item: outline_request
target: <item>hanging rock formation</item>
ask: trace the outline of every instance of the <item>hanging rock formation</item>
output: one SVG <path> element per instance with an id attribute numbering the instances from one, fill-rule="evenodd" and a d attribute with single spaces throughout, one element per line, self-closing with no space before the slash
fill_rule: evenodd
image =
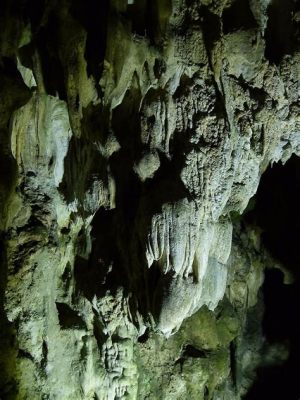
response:
<path id="1" fill-rule="evenodd" d="M 283 271 L 286 281 L 289 275 L 284 266 L 262 243 L 261 230 L 255 222 L 245 222 L 242 215 L 257 190 L 262 175 L 270 164 L 288 161 L 293 154 L 300 156 L 300 33 L 300 4 L 295 0 L 67 0 L 59 1 L 5 0 L 0 11 L 0 200 L 1 264 L 0 287 L 0 399 L 100 399 L 159 399 L 236 400 L 244 398 L 255 380 L 257 368 L 284 362 L 289 356 L 289 348 L 283 343 L 267 343 L 262 328 L 264 301 L 262 290 L 265 268 L 275 266 Z"/>

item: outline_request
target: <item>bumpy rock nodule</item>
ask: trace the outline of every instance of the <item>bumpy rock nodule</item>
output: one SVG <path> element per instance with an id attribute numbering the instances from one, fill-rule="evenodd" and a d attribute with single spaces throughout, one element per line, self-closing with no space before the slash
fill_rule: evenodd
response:
<path id="1" fill-rule="evenodd" d="M 84 1 L 67 0 L 41 3 L 5 0 L 1 13 L 0 58 L 1 202 L 1 349 L 1 397 L 11 399 L 178 399 L 240 399 L 252 384 L 256 368 L 262 361 L 259 352 L 263 346 L 261 324 L 263 304 L 258 292 L 262 284 L 264 267 L 273 262 L 260 243 L 258 230 L 233 221 L 233 216 L 243 213 L 251 197 L 255 194 L 262 174 L 270 163 L 288 160 L 292 154 L 300 155 L 299 95 L 300 91 L 299 8 L 295 1 L 245 0 L 225 1 L 143 0 Z"/>

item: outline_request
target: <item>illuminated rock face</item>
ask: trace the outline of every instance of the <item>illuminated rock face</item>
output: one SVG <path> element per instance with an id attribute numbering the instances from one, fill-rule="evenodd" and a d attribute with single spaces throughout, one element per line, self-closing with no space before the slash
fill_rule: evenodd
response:
<path id="1" fill-rule="evenodd" d="M 36 399 L 240 399 L 252 384 L 255 367 L 260 366 L 262 300 L 256 296 L 263 281 L 263 269 L 271 259 L 260 243 L 259 232 L 236 221 L 256 191 L 262 174 L 270 163 L 288 160 L 292 154 L 300 155 L 299 104 L 300 85 L 299 12 L 295 2 L 261 0 L 199 1 L 170 0 L 56 1 L 38 5 L 31 1 L 6 1 L 1 14 L 0 54 L 1 232 L 2 251 L 1 294 L 1 398 Z M 256 312 L 255 334 L 248 338 L 249 321 Z"/>

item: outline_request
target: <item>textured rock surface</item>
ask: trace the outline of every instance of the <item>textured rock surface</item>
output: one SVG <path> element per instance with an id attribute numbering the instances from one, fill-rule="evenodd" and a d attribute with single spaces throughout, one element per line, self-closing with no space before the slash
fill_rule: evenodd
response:
<path id="1" fill-rule="evenodd" d="M 288 357 L 288 348 L 278 344 L 266 345 L 262 331 L 263 299 L 260 289 L 263 283 L 265 267 L 277 265 L 260 241 L 258 226 L 242 222 L 240 216 L 257 190 L 260 178 L 270 163 L 288 160 L 292 154 L 300 155 L 299 95 L 300 91 L 299 2 L 291 0 L 178 0 L 92 1 L 71 0 L 38 2 L 6 0 L 1 8 L 0 61 L 0 162 L 1 238 L 0 355 L 1 399 L 241 399 L 251 387 L 258 367 L 281 362 Z"/>

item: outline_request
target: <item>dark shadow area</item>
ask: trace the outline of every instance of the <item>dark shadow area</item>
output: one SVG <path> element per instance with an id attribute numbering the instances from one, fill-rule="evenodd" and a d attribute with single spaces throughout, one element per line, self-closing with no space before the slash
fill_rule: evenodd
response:
<path id="1" fill-rule="evenodd" d="M 157 79 L 158 79 L 166 72 L 167 66 L 165 61 L 161 58 L 156 58 L 155 61 L 153 69 L 154 74 Z"/>
<path id="2" fill-rule="evenodd" d="M 133 289 L 136 275 L 138 270 L 131 264 L 131 239 L 134 232 L 134 223 L 139 202 L 141 188 L 141 184 L 133 169 L 134 162 L 137 156 L 141 151 L 139 114 L 138 110 L 141 95 L 137 86 L 128 90 L 121 104 L 113 111 L 112 129 L 122 148 L 110 157 L 110 172 L 116 183 L 115 203 L 116 207 L 112 210 L 101 207 L 96 213 L 93 219 L 91 235 L 93 241 L 91 254 L 88 261 L 78 255 L 75 262 L 74 271 L 77 289 L 83 292 L 86 297 L 91 300 L 95 294 L 100 297 L 109 290 L 113 295 L 120 286 L 124 289 L 125 294 Z M 107 175 L 105 160 L 101 161 L 99 152 L 95 159 L 95 166 L 103 164 L 102 179 Z M 98 122 L 94 121 L 95 126 L 101 127 Z M 67 186 L 72 188 L 73 184 Z M 70 166 L 74 165 L 71 161 Z"/>
<path id="3" fill-rule="evenodd" d="M 249 0 L 236 0 L 231 7 L 225 9 L 223 13 L 223 31 L 225 34 L 239 30 L 245 30 L 257 27 L 257 23 L 250 8 Z"/>
<path id="4" fill-rule="evenodd" d="M 87 32 L 87 38 L 86 43 L 85 56 L 87 63 L 87 71 L 89 75 L 93 75 L 97 84 L 99 82 L 103 69 L 103 62 L 106 49 L 107 29 L 107 25 L 109 9 L 109 0 L 104 0 L 100 1 L 94 0 L 73 0 L 70 11 L 73 16 L 79 21 Z M 100 86 L 98 84 L 98 90 L 100 90 Z"/>
<path id="5" fill-rule="evenodd" d="M 128 5 L 127 10 L 127 15 L 130 19 L 132 24 L 132 33 L 141 36 L 148 37 L 152 42 L 154 39 L 154 20 L 155 16 L 154 12 L 153 1 L 143 0 Z"/>
<path id="6" fill-rule="evenodd" d="M 84 321 L 79 314 L 68 305 L 64 303 L 62 303 L 56 302 L 56 305 L 58 314 L 59 322 L 61 329 L 86 329 L 86 325 Z"/>
<path id="7" fill-rule="evenodd" d="M 61 40 L 58 27 L 59 27 L 60 22 L 55 13 L 53 12 L 49 16 L 47 25 L 42 27 L 37 33 L 35 41 L 36 48 L 39 54 L 44 80 L 43 80 L 47 94 L 54 96 L 58 93 L 60 99 L 67 101 L 67 96 L 65 80 L 65 73 L 63 64 L 58 54 L 58 50 L 61 45 Z M 23 54 L 25 52 L 30 53 L 31 44 L 23 48 Z M 28 68 L 33 68 L 28 64 Z"/>
<path id="8" fill-rule="evenodd" d="M 42 22 L 42 19 L 45 13 L 47 0 L 22 0 L 20 1 L 15 1 L 15 6 L 18 10 L 18 13 L 24 17 L 26 19 L 30 21 L 33 33 L 36 33 L 40 26 Z M 57 2 L 57 0 L 52 1 L 54 7 Z"/>
<path id="9" fill-rule="evenodd" d="M 82 292 L 86 298 L 92 301 L 94 295 L 100 297 L 105 295 L 106 290 L 110 290 L 113 294 L 121 286 L 128 290 L 128 276 L 124 264 L 122 267 L 118 246 L 119 236 L 117 218 L 115 210 L 106 210 L 102 208 L 95 214 L 92 224 L 93 228 L 91 233 L 93 240 L 92 251 L 88 260 L 77 255 L 74 266 L 74 276 L 76 283 L 76 289 Z"/>
<path id="10" fill-rule="evenodd" d="M 171 15 L 172 8 L 172 4 L 171 0 L 139 0 L 127 6 L 127 11 L 126 16 L 131 20 L 132 34 L 148 38 L 151 44 L 155 45 L 160 44 L 161 40 L 164 36 L 169 16 Z"/>
<path id="11" fill-rule="evenodd" d="M 254 223 L 262 228 L 262 237 L 263 243 L 273 256 L 292 272 L 296 279 L 300 280 L 300 254 L 299 249 L 300 227 L 300 215 L 299 211 L 300 197 L 300 158 L 294 155 L 283 165 L 279 162 L 268 168 L 262 176 L 258 190 L 255 199 L 255 208 L 245 216 L 246 222 Z"/>
<path id="12" fill-rule="evenodd" d="M 208 7 L 202 6 L 200 9 L 201 20 L 201 24 L 203 31 L 204 40 L 207 52 L 209 56 L 210 56 L 215 42 L 220 38 L 221 34 L 221 22 L 220 18 L 209 10 Z"/>
<path id="13" fill-rule="evenodd" d="M 141 118 L 145 117 L 140 110 L 141 95 L 137 81 L 134 78 L 132 87 L 128 90 L 122 102 L 113 112 L 111 128 L 121 148 L 110 157 L 110 173 L 115 182 L 115 208 L 111 210 L 101 207 L 93 217 L 91 234 L 93 242 L 91 254 L 88 260 L 78 255 L 75 260 L 74 273 L 77 290 L 82 292 L 91 301 L 95 294 L 100 297 L 108 291 L 113 294 L 122 286 L 125 295 L 131 292 L 130 304 L 133 317 L 138 303 L 138 311 L 147 318 L 149 313 L 153 311 L 155 294 L 158 286 L 167 286 L 170 278 L 162 277 L 161 268 L 156 264 L 148 268 L 146 257 L 146 248 L 153 215 L 161 212 L 163 203 L 172 203 L 189 196 L 180 178 L 180 174 L 184 161 L 184 153 L 182 149 L 187 146 L 187 140 L 183 135 L 177 134 L 170 146 L 173 157 L 169 159 L 158 151 L 160 159 L 160 167 L 152 178 L 142 182 L 134 170 L 135 163 L 145 154 L 149 152 L 150 141 L 146 144 L 141 141 Z M 69 153 L 65 161 L 65 168 L 67 180 L 72 177 L 71 184 L 65 181 L 65 186 L 60 189 L 71 199 L 71 192 L 68 196 L 68 188 L 75 188 L 82 171 L 73 171 L 75 165 L 79 165 L 79 155 L 74 156 L 73 151 L 82 152 L 83 146 L 77 146 L 72 150 L 73 144 L 71 140 Z M 164 93 L 160 90 L 151 89 L 146 95 L 143 106 L 149 109 L 154 101 L 164 101 Z M 90 150 L 85 152 L 89 156 L 89 160 L 82 160 L 80 164 L 86 165 L 91 162 L 91 155 Z M 155 115 L 148 117 L 150 125 L 155 122 Z M 108 171 L 103 169 L 102 177 Z M 102 163 L 98 155 L 98 165 Z M 71 162 L 75 158 L 77 162 Z"/>
<path id="14" fill-rule="evenodd" d="M 263 321 L 263 331 L 268 344 L 286 344 L 289 348 L 289 357 L 284 363 L 259 368 L 257 371 L 256 381 L 245 398 L 245 400 L 264 400 L 268 398 L 278 400 L 298 400 L 300 397 L 299 374 L 300 368 L 300 317 L 299 313 L 300 297 L 300 286 L 299 282 L 292 285 L 285 285 L 283 282 L 283 274 L 278 270 L 275 269 L 271 270 L 267 270 L 263 287 L 265 310 Z"/>
<path id="15" fill-rule="evenodd" d="M 100 350 L 107 339 L 107 335 L 104 332 L 104 327 L 100 320 L 99 316 L 98 318 L 98 314 L 94 309 L 93 331 L 93 333 L 98 345 L 98 347 Z"/>
<path id="16" fill-rule="evenodd" d="M 265 57 L 272 63 L 279 64 L 283 56 L 292 52 L 294 47 L 293 38 L 293 33 L 295 29 L 295 25 L 293 21 L 293 14 L 297 3 L 293 0 L 273 0 L 270 4 L 268 10 L 268 22 L 265 36 L 266 38 L 266 44 Z"/>
<path id="17" fill-rule="evenodd" d="M 151 266 L 151 268 L 147 271 L 146 269 L 144 278 L 147 291 L 147 299 L 146 297 L 147 305 L 147 310 L 150 311 L 154 319 L 154 320 L 158 322 L 165 297 L 170 291 L 170 287 L 173 279 L 174 279 L 174 272 L 170 271 L 166 273 L 162 273 L 162 268 L 156 260 Z M 146 305 L 142 304 L 144 310 Z"/>
<path id="18" fill-rule="evenodd" d="M 147 328 L 144 333 L 140 336 L 138 338 L 138 343 L 146 343 L 148 340 L 150 336 L 149 333 L 149 329 Z"/>
<path id="19" fill-rule="evenodd" d="M 31 42 L 18 49 L 18 56 L 22 64 L 28 68 L 32 69 L 35 74 L 34 63 L 37 59 L 38 55 L 42 72 L 44 77 L 43 81 L 47 93 L 53 96 L 59 95 L 60 99 L 67 100 L 64 78 L 64 71 L 63 66 L 58 54 L 58 50 L 61 44 L 60 31 L 60 24 L 57 12 L 55 9 L 56 5 L 56 0 L 46 7 L 45 0 L 39 1 L 35 0 L 19 2 L 19 11 L 27 23 L 30 22 L 32 28 L 33 36 Z"/>
<path id="20" fill-rule="evenodd" d="M 263 244 L 274 258 L 281 262 L 284 267 L 293 275 L 294 282 L 288 285 L 284 284 L 283 273 L 277 269 L 267 269 L 265 273 L 265 279 L 262 290 L 264 299 L 265 311 L 263 319 L 263 333 L 266 339 L 266 344 L 280 344 L 287 345 L 289 349 L 289 357 L 285 362 L 272 366 L 258 368 L 257 378 L 253 386 L 245 398 L 246 400 L 275 399 L 298 400 L 300 396 L 299 374 L 300 368 L 300 256 L 299 248 L 300 234 L 300 214 L 299 210 L 300 198 L 300 158 L 293 156 L 284 166 L 280 163 L 268 168 L 261 178 L 261 182 L 256 197 L 255 208 L 245 216 L 245 220 L 249 223 L 257 225 L 264 231 L 261 236 Z"/>
<path id="21" fill-rule="evenodd" d="M 45 88 L 47 93 L 54 96 L 58 93 L 60 99 L 67 100 L 66 85 L 67 66 L 64 52 L 68 45 L 67 41 L 73 38 L 76 33 L 72 30 L 71 17 L 66 22 L 62 17 L 62 8 L 60 4 L 57 0 L 50 2 L 34 0 L 16 2 L 16 10 L 26 22 L 30 22 L 33 33 L 32 41 L 18 50 L 18 54 L 23 65 L 29 68 L 33 68 L 33 59 L 38 53 L 41 64 Z M 109 0 L 100 1 L 92 0 L 71 0 L 69 6 L 70 16 L 80 23 L 87 33 L 85 51 L 84 55 L 87 62 L 87 74 L 93 76 L 99 95 L 102 94 L 99 82 L 103 69 L 103 62 L 106 50 L 107 26 L 109 7 Z M 68 28 L 70 32 L 65 31 Z"/>
<path id="22" fill-rule="evenodd" d="M 207 351 L 200 349 L 197 348 L 189 344 L 184 346 L 181 352 L 180 357 L 180 358 L 176 360 L 175 365 L 179 365 L 180 366 L 181 374 L 182 372 L 185 361 L 191 358 L 205 359 L 209 357 L 211 353 L 211 351 Z M 208 399 L 208 393 L 207 391 L 205 398 L 206 399 Z"/>
<path id="23" fill-rule="evenodd" d="M 199 349 L 191 345 L 186 345 L 183 350 L 181 354 L 181 357 L 184 358 L 207 358 L 210 352 Z"/>
<path id="24" fill-rule="evenodd" d="M 15 399 L 17 395 L 17 385 L 15 379 L 15 372 L 17 351 L 15 330 L 13 324 L 8 321 L 4 308 L 5 294 L 5 290 L 7 279 L 7 264 L 4 234 L 3 236 L 0 231 L 0 328 L 1 326 L 0 333 L 0 399 Z"/>

